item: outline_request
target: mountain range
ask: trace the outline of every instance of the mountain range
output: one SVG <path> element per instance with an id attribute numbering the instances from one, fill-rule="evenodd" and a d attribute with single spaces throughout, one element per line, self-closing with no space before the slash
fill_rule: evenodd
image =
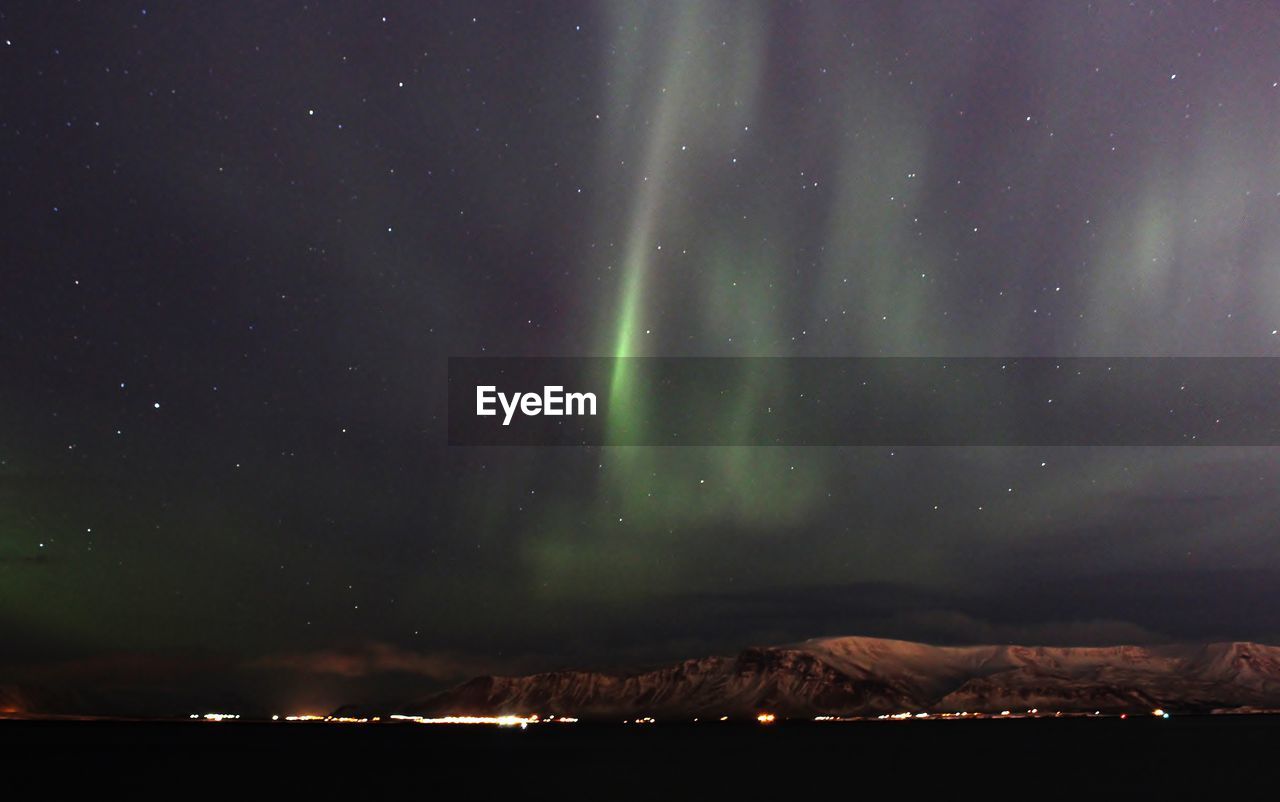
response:
<path id="1" fill-rule="evenodd" d="M 1002 712 L 1125 713 L 1163 709 L 1181 713 L 1280 708 L 1280 647 L 1244 642 L 1150 646 L 1062 647 L 1009 645 L 947 646 L 865 637 L 835 637 L 809 640 L 790 645 L 747 648 L 735 656 L 702 657 L 658 668 L 630 671 L 563 670 L 524 676 L 483 676 L 403 707 L 408 715 L 537 715 L 609 720 L 640 718 L 753 717 L 765 711 L 784 717 L 863 717 L 909 713 Z"/>

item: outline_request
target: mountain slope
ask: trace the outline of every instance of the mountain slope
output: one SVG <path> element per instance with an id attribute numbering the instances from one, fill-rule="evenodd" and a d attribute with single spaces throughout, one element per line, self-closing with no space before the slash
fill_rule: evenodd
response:
<path id="1" fill-rule="evenodd" d="M 1147 712 L 1158 707 L 1183 711 L 1238 707 L 1280 707 L 1280 647 L 1243 643 L 1171 646 L 1057 647 L 999 646 L 942 647 L 873 637 L 820 638 L 786 646 L 748 648 L 735 657 L 706 657 L 652 670 L 619 673 L 567 670 L 520 677 L 482 677 L 403 708 L 412 715 L 512 714 L 562 715 L 589 718 L 745 716 L 765 710 L 791 718 L 823 715 L 862 716 L 904 712 L 997 712 L 1005 709 L 1074 712 Z"/>

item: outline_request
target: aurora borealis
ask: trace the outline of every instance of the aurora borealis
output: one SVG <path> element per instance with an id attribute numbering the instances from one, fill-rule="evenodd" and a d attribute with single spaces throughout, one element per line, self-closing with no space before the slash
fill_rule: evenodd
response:
<path id="1" fill-rule="evenodd" d="M 320 3 L 8 5 L 0 14 L 0 167 L 5 182 L 0 293 L 0 684 L 41 685 L 157 707 L 207 695 L 253 705 L 328 704 L 438 686 L 479 672 L 664 660 L 820 635 L 861 634 L 950 642 L 1118 643 L 1215 638 L 1280 642 L 1279 454 L 1273 448 L 450 448 L 445 445 L 446 359 L 461 356 L 1280 356 L 1280 10 L 1265 3 Z M 739 400 L 744 428 L 758 411 L 750 386 Z M 633 425 L 624 406 L 610 410 L 609 427 Z M 610 388 L 624 397 L 632 377 L 619 369 Z"/>

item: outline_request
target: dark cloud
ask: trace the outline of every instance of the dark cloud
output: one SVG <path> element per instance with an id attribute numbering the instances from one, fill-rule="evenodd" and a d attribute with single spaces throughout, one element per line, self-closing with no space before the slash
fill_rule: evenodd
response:
<path id="1" fill-rule="evenodd" d="M 452 654 L 423 653 L 406 650 L 389 644 L 375 642 L 349 648 L 316 650 L 311 652 L 269 655 L 249 661 L 246 666 L 255 669 L 282 670 L 310 674 L 330 674 L 345 678 L 364 678 L 387 674 L 407 674 L 420 676 L 432 680 L 453 680 L 464 679 L 482 672 L 482 662 Z"/>

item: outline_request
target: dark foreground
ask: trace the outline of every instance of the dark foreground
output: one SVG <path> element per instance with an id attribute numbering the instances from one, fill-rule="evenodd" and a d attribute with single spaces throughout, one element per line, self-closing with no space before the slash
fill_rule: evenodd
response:
<path id="1" fill-rule="evenodd" d="M 1185 716 L 1164 720 L 1147 717 L 1129 718 L 874 722 L 781 722 L 771 725 L 721 723 L 637 725 L 545 724 L 522 729 L 485 726 L 436 726 L 402 723 L 366 724 L 120 721 L 0 721 L 0 746 L 9 754 L 26 749 L 58 753 L 84 749 L 128 760 L 144 755 L 187 753 L 234 765 L 235 752 L 244 758 L 334 754 L 347 765 L 388 763 L 445 769 L 460 765 L 524 763 L 563 771 L 623 763 L 650 771 L 681 764 L 741 778 L 748 775 L 802 777 L 802 782 L 857 782 L 869 773 L 908 782 L 999 782 L 1003 779 L 1054 781 L 1067 778 L 1108 784 L 1164 784 L 1192 777 L 1221 779 L 1229 786 L 1268 767 L 1280 742 L 1280 716 Z"/>

